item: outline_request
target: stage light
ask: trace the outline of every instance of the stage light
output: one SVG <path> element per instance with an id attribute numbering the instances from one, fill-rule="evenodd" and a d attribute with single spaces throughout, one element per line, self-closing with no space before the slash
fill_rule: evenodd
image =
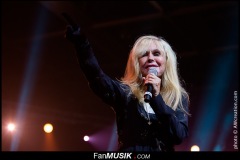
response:
<path id="1" fill-rule="evenodd" d="M 48 123 L 46 123 L 43 128 L 46 133 L 51 133 L 53 131 L 53 127 L 52 124 Z"/>
<path id="2" fill-rule="evenodd" d="M 85 137 L 84 135 L 84 139 L 83 137 L 84 141 L 89 141 L 90 137 L 86 135 Z"/>
<path id="3" fill-rule="evenodd" d="M 36 81 L 35 79 L 38 74 L 37 70 L 39 65 L 38 64 L 40 55 L 44 53 L 41 50 L 41 43 L 44 41 L 40 39 L 36 36 L 43 34 L 45 32 L 45 28 L 48 16 L 47 15 L 45 9 L 41 9 L 36 18 L 33 18 L 37 21 L 34 24 L 37 26 L 33 27 L 33 32 L 32 34 L 33 36 L 31 40 L 32 44 L 29 50 L 29 56 L 27 61 L 26 59 L 26 67 L 24 72 L 23 73 L 23 83 L 21 87 L 19 101 L 19 105 L 17 109 L 16 122 L 22 122 L 26 114 L 28 105 L 27 106 L 28 101 L 31 97 L 32 93 L 31 92 L 34 87 L 35 89 L 35 85 Z M 22 133 L 19 130 L 14 136 L 11 143 L 11 151 L 17 151 L 19 146 L 19 143 L 21 138 L 20 137 Z"/>
<path id="4" fill-rule="evenodd" d="M 8 131 L 13 132 L 15 129 L 15 124 L 11 123 L 10 122 L 7 126 Z"/>
<path id="5" fill-rule="evenodd" d="M 196 145 L 194 145 L 190 148 L 192 149 L 190 150 L 195 152 L 196 151 L 200 151 L 200 148 Z"/>

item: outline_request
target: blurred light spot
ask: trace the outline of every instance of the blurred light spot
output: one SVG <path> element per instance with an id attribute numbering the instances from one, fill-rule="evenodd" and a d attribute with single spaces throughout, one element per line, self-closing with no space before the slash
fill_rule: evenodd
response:
<path id="1" fill-rule="evenodd" d="M 89 139 L 89 136 L 85 135 L 87 136 L 84 136 L 83 140 L 84 138 L 84 141 L 89 141 L 90 137 Z"/>
<path id="2" fill-rule="evenodd" d="M 8 131 L 13 132 L 15 129 L 15 125 L 13 123 L 9 123 L 7 126 Z"/>
<path id="3" fill-rule="evenodd" d="M 49 133 L 53 131 L 53 127 L 52 124 L 48 123 L 44 125 L 44 131 L 47 133 Z"/>
<path id="4" fill-rule="evenodd" d="M 193 145 L 191 148 L 191 151 L 200 151 L 200 149 L 197 145 Z"/>

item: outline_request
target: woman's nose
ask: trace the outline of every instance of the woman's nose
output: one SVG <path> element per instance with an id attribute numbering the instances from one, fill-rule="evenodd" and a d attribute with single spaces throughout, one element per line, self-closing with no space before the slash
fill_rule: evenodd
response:
<path id="1" fill-rule="evenodd" d="M 148 62 L 152 62 L 154 59 L 154 57 L 152 53 L 150 52 L 148 55 Z"/>

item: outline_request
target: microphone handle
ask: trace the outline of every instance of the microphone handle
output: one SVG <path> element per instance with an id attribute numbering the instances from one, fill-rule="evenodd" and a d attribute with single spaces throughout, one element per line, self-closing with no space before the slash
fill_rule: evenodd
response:
<path id="1" fill-rule="evenodd" d="M 153 86 L 151 84 L 147 84 L 147 90 L 144 95 L 144 101 L 148 103 L 149 103 L 152 97 L 152 92 Z"/>

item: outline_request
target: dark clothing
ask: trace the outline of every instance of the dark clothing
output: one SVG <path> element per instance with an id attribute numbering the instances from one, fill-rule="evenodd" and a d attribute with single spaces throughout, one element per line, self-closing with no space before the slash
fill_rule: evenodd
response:
<path id="1" fill-rule="evenodd" d="M 160 94 L 156 97 L 151 100 L 150 105 L 156 114 L 150 114 L 150 118 L 152 123 L 150 126 L 148 123 L 148 117 L 147 113 L 144 109 L 139 103 L 137 98 L 134 95 L 130 96 L 126 96 L 130 89 L 130 87 L 117 81 L 112 79 L 103 72 L 98 64 L 91 47 L 87 42 L 76 45 L 77 56 L 80 66 L 86 77 L 89 83 L 90 87 L 94 92 L 98 96 L 106 103 L 114 109 L 116 116 L 117 127 L 118 133 L 119 151 L 174 151 L 174 145 L 179 144 L 183 141 L 184 138 L 188 137 L 188 116 L 178 109 L 175 111 L 165 104 Z M 183 99 L 183 105 L 188 112 L 188 102 L 186 98 Z"/>

